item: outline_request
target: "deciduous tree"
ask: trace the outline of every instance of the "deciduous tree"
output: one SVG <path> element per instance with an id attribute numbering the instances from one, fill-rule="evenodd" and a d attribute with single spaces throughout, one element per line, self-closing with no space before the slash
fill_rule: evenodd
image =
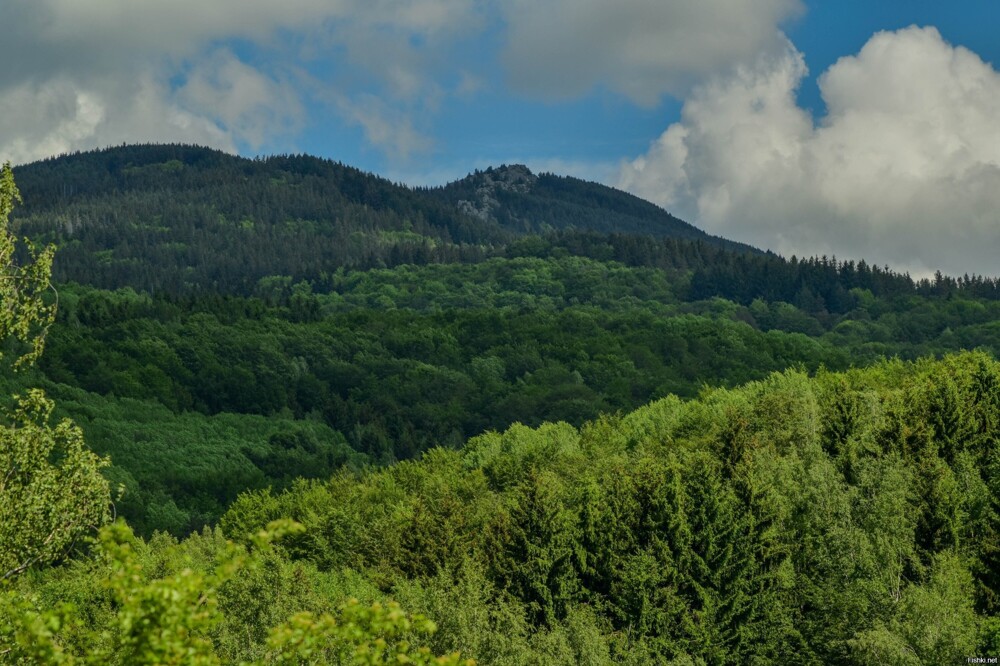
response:
<path id="1" fill-rule="evenodd" d="M 33 389 L 14 397 L 14 407 L 4 413 L 0 422 L 0 580 L 10 579 L 32 566 L 58 560 L 80 535 L 108 520 L 110 505 L 109 485 L 99 472 L 107 463 L 86 448 L 81 431 L 67 419 L 52 426 L 50 421 L 53 405 L 40 390 Z M 14 359 L 5 371 L 12 371 L 33 363 L 43 349 L 45 332 L 54 317 L 56 303 L 47 297 L 54 248 L 50 246 L 39 251 L 29 245 L 30 261 L 20 265 L 16 260 L 16 239 L 8 227 L 8 216 L 20 197 L 8 162 L 0 171 L 0 340 L 12 343 L 5 348 Z"/>

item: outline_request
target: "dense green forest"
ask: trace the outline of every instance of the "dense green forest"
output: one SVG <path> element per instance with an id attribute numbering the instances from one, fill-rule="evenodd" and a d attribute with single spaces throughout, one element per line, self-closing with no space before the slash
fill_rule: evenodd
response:
<path id="1" fill-rule="evenodd" d="M 695 398 L 704 386 L 736 386 L 788 367 L 842 369 L 894 356 L 911 359 L 976 347 L 1000 350 L 1000 302 L 967 296 L 874 298 L 866 289 L 847 293 L 854 306 L 842 314 L 804 310 L 789 303 L 756 299 L 745 305 L 724 299 L 688 300 L 685 282 L 659 270 L 577 257 L 526 257 L 453 265 L 408 266 L 336 273 L 326 294 L 284 278 L 268 282 L 269 293 L 251 297 L 211 295 L 171 298 L 77 286 L 61 287 L 59 315 L 39 364 L 42 381 L 64 413 L 82 426 L 93 449 L 113 457 L 112 478 L 127 488 L 117 508 L 144 536 L 159 528 L 180 536 L 216 520 L 243 489 L 284 486 L 297 476 L 324 478 L 342 464 L 386 463 L 411 458 L 434 446 L 458 447 L 470 437 L 519 422 L 530 425 L 559 421 L 578 426 L 605 413 L 625 412 L 667 395 Z"/>
<path id="2" fill-rule="evenodd" d="M 176 294 L 197 291 L 250 294 L 261 278 L 277 275 L 318 281 L 338 267 L 369 267 L 413 263 L 475 261 L 504 251 L 507 243 L 525 233 L 564 228 L 620 230 L 660 237 L 695 239 L 715 247 L 753 250 L 706 234 L 639 199 L 602 186 L 544 175 L 537 186 L 496 211 L 504 221 L 467 214 L 453 202 L 465 192 L 461 182 L 435 191 L 413 190 L 340 164 L 306 156 L 287 156 L 251 161 L 208 149 L 186 146 L 132 146 L 65 156 L 18 168 L 16 175 L 25 202 L 12 222 L 19 233 L 41 242 L 57 242 L 61 253 L 53 275 L 58 281 L 75 280 L 107 288 L 128 287 Z M 507 201 L 513 193 L 495 191 Z"/>
<path id="3" fill-rule="evenodd" d="M 13 457 L 8 471 L 43 498 L 61 484 L 97 501 L 76 521 L 59 523 L 58 514 L 75 511 L 72 496 L 31 509 L 57 522 L 44 557 L 0 582 L 0 656 L 22 663 L 349 663 L 381 663 L 393 649 L 413 660 L 507 664 L 945 663 L 1000 650 L 998 559 L 1000 435 L 1000 289 L 996 280 L 973 276 L 919 280 L 859 261 L 783 258 L 704 234 L 654 206 L 607 188 L 513 166 L 479 172 L 441 189 L 409 189 L 335 163 L 297 155 L 249 161 L 193 146 L 135 146 L 56 158 L 15 170 L 24 204 L 12 210 L 11 230 L 59 246 L 51 267 L 56 289 L 45 292 L 51 250 L 19 250 L 7 273 L 36 287 L 6 301 L 4 362 L 23 356 L 25 368 L 2 378 L 10 451 L 33 436 L 52 449 L 33 476 Z M 0 570 L 39 545 L 27 542 L 0 551 Z M 68 482 L 52 480 L 72 462 L 93 473 Z M 95 532 L 114 513 L 128 521 Z"/>
<path id="4" fill-rule="evenodd" d="M 482 664 L 815 663 L 950 663 L 1000 649 L 997 566 L 1000 366 L 985 354 L 969 354 L 935 362 L 883 364 L 843 374 L 786 372 L 735 390 L 711 390 L 692 402 L 668 397 L 621 417 L 604 417 L 577 429 L 565 423 L 513 428 L 472 438 L 461 450 L 434 448 L 416 461 L 294 485 L 284 492 L 262 491 L 241 496 L 215 528 L 178 541 L 162 534 L 145 543 L 119 534 L 135 567 L 132 588 L 145 594 L 192 579 L 209 581 L 216 604 L 203 622 L 191 620 L 189 638 L 226 663 L 268 657 L 267 628 L 296 613 L 333 613 L 340 598 L 359 599 L 362 606 L 396 600 L 409 610 L 435 619 L 437 632 L 424 638 L 433 653 L 460 651 Z M 15 589 L 35 600 L 19 636 L 36 630 L 70 655 L 120 641 L 119 590 L 103 581 L 115 576 L 104 547 L 96 553 L 18 581 Z M 263 549 L 243 540 L 277 517 L 293 517 L 302 529 Z M 240 575 L 214 583 L 216 567 L 232 556 L 229 536 L 260 561 Z M 198 608 L 187 591 L 160 603 L 175 617 Z M 62 624 L 45 634 L 45 609 L 62 608 Z"/>

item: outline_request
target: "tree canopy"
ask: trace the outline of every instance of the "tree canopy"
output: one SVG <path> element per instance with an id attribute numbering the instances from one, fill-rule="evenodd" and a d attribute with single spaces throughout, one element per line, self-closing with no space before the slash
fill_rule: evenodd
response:
<path id="1" fill-rule="evenodd" d="M 59 559 L 85 533 L 101 525 L 109 517 L 110 499 L 108 483 L 99 472 L 108 462 L 99 458 L 84 446 L 81 430 L 66 419 L 53 426 L 50 422 L 53 405 L 40 390 L 32 389 L 14 398 L 14 406 L 6 410 L 0 429 L 0 580 L 10 579 L 34 565 L 46 564 Z M 5 366 L 9 370 L 31 364 L 43 350 L 46 330 L 55 316 L 55 304 L 46 299 L 54 247 L 35 252 L 28 263 L 19 265 L 15 259 L 15 238 L 8 228 L 9 214 L 20 197 L 8 163 L 0 171 L 0 341 L 4 341 L 6 353 L 16 359 Z"/>

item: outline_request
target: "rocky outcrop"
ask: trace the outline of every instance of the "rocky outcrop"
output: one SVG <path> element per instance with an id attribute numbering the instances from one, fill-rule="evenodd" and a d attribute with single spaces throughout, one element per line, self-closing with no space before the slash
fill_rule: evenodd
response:
<path id="1" fill-rule="evenodd" d="M 485 220 L 492 219 L 492 213 L 500 204 L 497 198 L 497 193 L 503 191 L 526 193 L 530 191 L 538 179 L 525 165 L 518 164 L 488 169 L 484 172 L 478 172 L 468 177 L 475 186 L 475 196 L 472 200 L 462 199 L 457 202 L 458 209 L 464 213 Z"/>

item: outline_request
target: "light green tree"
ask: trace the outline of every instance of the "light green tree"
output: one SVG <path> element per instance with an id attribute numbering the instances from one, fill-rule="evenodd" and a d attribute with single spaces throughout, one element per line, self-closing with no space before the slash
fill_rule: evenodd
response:
<path id="1" fill-rule="evenodd" d="M 20 342 L 22 348 L 12 364 L 16 369 L 34 363 L 44 348 L 45 334 L 55 315 L 55 302 L 43 297 L 51 288 L 50 277 L 55 248 L 52 244 L 40 250 L 25 239 L 32 260 L 20 266 L 16 261 L 17 239 L 9 228 L 9 217 L 15 205 L 23 201 L 14 181 L 12 169 L 8 161 L 0 170 L 0 338 L 5 339 L 12 337 Z"/>
<path id="2" fill-rule="evenodd" d="M 51 426 L 52 404 L 40 390 L 33 389 L 14 397 L 14 406 L 0 414 L 0 581 L 11 579 L 34 565 L 58 560 L 81 535 L 107 521 L 110 507 L 109 485 L 99 472 L 107 463 L 86 448 L 80 430 L 67 419 Z M 7 357 L 0 351 L 5 370 L 9 372 L 31 365 L 43 351 L 46 331 L 55 317 L 55 300 L 48 295 L 54 246 L 39 250 L 28 243 L 30 261 L 20 264 L 16 261 L 17 240 L 9 228 L 9 214 L 21 199 L 9 162 L 0 169 L 0 339 Z"/>
<path id="3" fill-rule="evenodd" d="M 37 600 L 14 592 L 0 593 L 0 663 L 59 664 L 66 666 L 216 666 L 229 662 L 218 655 L 213 637 L 215 629 L 226 620 L 218 602 L 219 590 L 230 581 L 265 565 L 262 556 L 282 535 L 303 531 L 302 525 L 280 519 L 252 537 L 249 549 L 226 542 L 215 549 L 216 566 L 207 571 L 179 565 L 187 561 L 183 545 L 173 544 L 164 554 L 170 563 L 160 575 L 152 573 L 147 548 L 121 520 L 100 530 L 91 562 L 77 571 L 84 576 L 95 575 L 88 584 L 109 594 L 112 612 L 87 612 L 69 603 L 41 608 Z M 304 664 L 358 666 L 401 664 L 432 666 L 474 666 L 474 661 L 454 653 L 438 656 L 417 642 L 436 632 L 435 624 L 424 616 L 404 613 L 396 603 L 366 605 L 349 598 L 333 613 L 298 612 L 270 630 L 263 656 L 243 666 L 299 666 Z"/>

